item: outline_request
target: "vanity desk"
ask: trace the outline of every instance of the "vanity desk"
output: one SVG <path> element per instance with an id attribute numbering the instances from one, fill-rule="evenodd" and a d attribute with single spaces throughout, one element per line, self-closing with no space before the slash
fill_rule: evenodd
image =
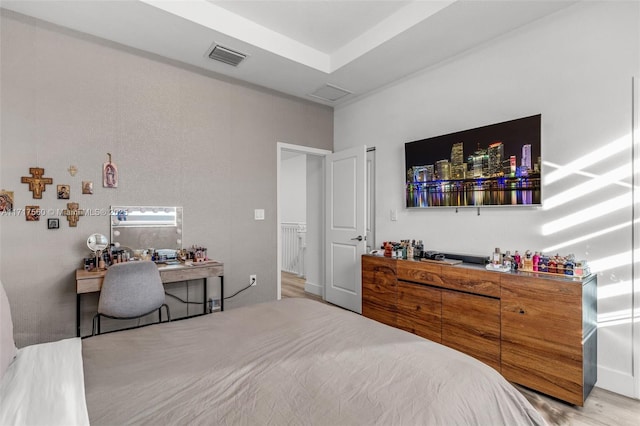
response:
<path id="1" fill-rule="evenodd" d="M 182 264 L 172 265 L 167 265 L 159 264 L 158 267 L 163 284 L 168 283 L 188 281 L 193 280 L 204 279 L 203 292 L 203 314 L 207 313 L 208 298 L 207 289 L 207 279 L 211 277 L 220 277 L 220 310 L 224 311 L 224 292 L 223 283 L 224 267 L 223 263 L 215 261 L 208 261 L 201 263 L 197 263 L 189 265 Z M 79 268 L 76 272 L 76 323 L 77 337 L 81 337 L 81 296 L 86 293 L 93 293 L 100 292 L 106 271 L 87 271 Z"/>

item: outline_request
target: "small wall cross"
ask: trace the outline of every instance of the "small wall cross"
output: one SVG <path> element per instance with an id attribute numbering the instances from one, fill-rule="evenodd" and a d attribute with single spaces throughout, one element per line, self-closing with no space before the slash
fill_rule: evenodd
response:
<path id="1" fill-rule="evenodd" d="M 80 216 L 84 216 L 84 211 L 79 210 L 79 203 L 72 202 L 67 204 L 67 209 L 64 210 L 63 213 L 67 218 L 70 227 L 76 227 Z"/>
<path id="2" fill-rule="evenodd" d="M 45 169 L 41 168 L 29 168 L 29 172 L 33 176 L 29 177 L 21 177 L 21 183 L 29 183 L 29 190 L 32 191 L 34 199 L 42 199 L 42 192 L 46 190 L 45 185 L 54 183 L 52 178 L 43 177 Z"/>

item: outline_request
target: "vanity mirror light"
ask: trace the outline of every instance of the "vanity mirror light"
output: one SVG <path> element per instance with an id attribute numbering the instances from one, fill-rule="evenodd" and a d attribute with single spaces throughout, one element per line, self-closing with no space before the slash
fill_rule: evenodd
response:
<path id="1" fill-rule="evenodd" d="M 182 207 L 150 206 L 112 206 L 110 217 L 111 241 L 116 248 L 128 249 L 132 255 L 138 256 L 142 251 L 150 249 L 161 250 L 182 250 Z"/>

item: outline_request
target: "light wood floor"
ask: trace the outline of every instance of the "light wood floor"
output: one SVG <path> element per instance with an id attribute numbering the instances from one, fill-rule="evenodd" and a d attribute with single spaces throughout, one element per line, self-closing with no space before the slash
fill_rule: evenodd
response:
<path id="1" fill-rule="evenodd" d="M 592 390 L 583 407 L 572 406 L 523 387 L 515 385 L 543 415 L 550 425 L 595 426 L 636 426 L 640 424 L 640 401 L 623 396 L 597 387 Z"/>
<path id="2" fill-rule="evenodd" d="M 594 388 L 583 407 L 572 406 L 523 387 L 516 386 L 539 411 L 543 414 L 549 425 L 596 426 L 640 426 L 640 401 L 619 395 L 600 388 Z M 299 297 L 322 301 L 322 298 L 304 291 L 304 279 L 290 273 L 282 272 L 282 297 Z"/>
<path id="3" fill-rule="evenodd" d="M 304 288 L 305 279 L 300 277 L 295 274 L 282 271 L 282 277 L 281 294 L 282 298 L 291 297 L 295 297 L 306 298 L 319 301 L 325 303 L 322 298 L 322 297 L 306 292 Z"/>

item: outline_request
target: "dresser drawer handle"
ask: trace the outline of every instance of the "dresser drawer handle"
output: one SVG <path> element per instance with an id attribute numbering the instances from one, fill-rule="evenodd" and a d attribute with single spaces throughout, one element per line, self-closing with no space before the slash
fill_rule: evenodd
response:
<path id="1" fill-rule="evenodd" d="M 523 309 L 519 309 L 519 312 L 517 313 L 521 314 L 525 314 L 525 311 Z"/>

